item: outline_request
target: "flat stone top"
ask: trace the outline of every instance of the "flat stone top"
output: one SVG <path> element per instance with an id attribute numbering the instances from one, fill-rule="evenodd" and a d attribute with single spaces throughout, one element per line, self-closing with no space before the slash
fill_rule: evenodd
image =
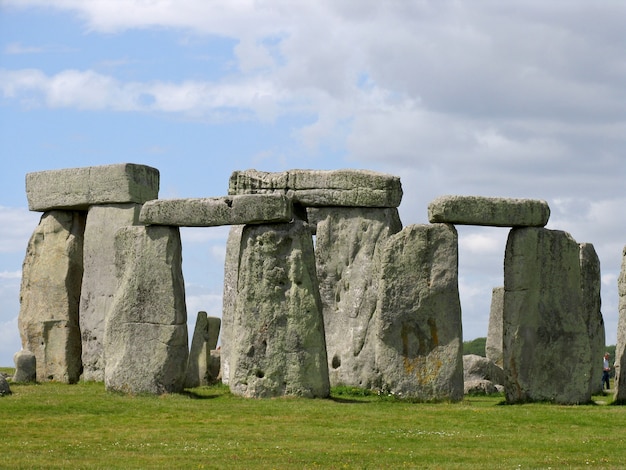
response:
<path id="1" fill-rule="evenodd" d="M 143 206 L 139 218 L 139 222 L 148 225 L 188 226 L 189 227 L 273 223 L 289 222 L 292 218 L 292 200 L 283 194 L 249 194 L 210 198 L 197 198 L 154 200 L 146 202 Z"/>
<path id="2" fill-rule="evenodd" d="M 430 223 L 447 223 L 465 225 L 471 225 L 505 227 L 542 227 L 547 224 L 550 214 L 549 204 L 542 200 L 472 196 L 458 196 L 448 195 L 437 198 L 428 205 L 428 217 Z"/>
<path id="3" fill-rule="evenodd" d="M 26 193 L 30 211 L 44 211 L 56 209 L 75 210 L 87 210 L 89 206 L 94 205 L 122 203 L 141 203 L 158 197 L 160 175 L 158 170 L 149 166 L 130 163 L 45 171 L 26 174 Z"/>
<path id="4" fill-rule="evenodd" d="M 290 170 L 282 172 L 265 172 L 252 169 L 243 171 L 236 171 L 232 173 L 229 183 L 229 194 L 257 194 L 277 192 L 288 193 L 298 203 L 306 207 L 335 206 L 376 207 L 398 207 L 402 197 L 402 189 L 399 177 L 367 170 L 344 169 L 340 170 Z"/>

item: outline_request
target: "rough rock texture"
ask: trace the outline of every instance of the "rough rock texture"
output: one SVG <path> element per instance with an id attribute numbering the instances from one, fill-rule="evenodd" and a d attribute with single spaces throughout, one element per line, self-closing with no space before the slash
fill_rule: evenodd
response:
<path id="1" fill-rule="evenodd" d="M 289 222 L 292 218 L 292 203 L 290 198 L 282 194 L 245 194 L 232 196 L 213 198 L 176 199 L 150 201 L 144 204 L 139 219 L 140 223 L 176 226 L 215 226 L 283 222 Z"/>
<path id="2" fill-rule="evenodd" d="M 0 397 L 8 395 L 11 395 L 12 391 L 11 393 L 10 387 L 8 382 L 4 376 L 0 375 Z"/>
<path id="3" fill-rule="evenodd" d="M 104 342 L 104 351 L 106 358 L 105 385 L 107 390 L 131 393 L 144 393 L 161 394 L 167 392 L 179 392 L 183 389 L 188 352 L 185 298 L 180 237 L 178 227 L 151 226 L 147 227 L 125 227 L 118 231 L 115 240 L 116 257 L 115 264 L 119 282 L 106 324 Z"/>
<path id="4" fill-rule="evenodd" d="M 106 317 L 117 288 L 117 278 L 115 268 L 115 260 L 116 252 L 114 244 L 116 231 L 122 227 L 136 225 L 141 205 L 137 204 L 116 204 L 112 205 L 92 206 L 88 211 L 85 231 L 84 254 L 84 271 L 80 302 L 80 325 L 82 337 L 82 347 L 83 379 L 89 381 L 104 381 L 105 362 L 103 355 L 103 340 Z"/>
<path id="5" fill-rule="evenodd" d="M 43 214 L 39 224 L 33 233 L 29 241 L 23 266 L 21 289 L 21 302 L 18 324 L 23 349 L 29 350 L 36 356 L 37 380 L 41 381 L 52 380 L 69 383 L 77 383 L 81 372 L 81 339 L 79 325 L 79 301 L 83 271 L 83 234 L 85 226 L 85 218 L 82 213 L 71 211 L 51 211 Z"/>
<path id="6" fill-rule="evenodd" d="M 620 404 L 626 404 L 626 373 L 621 373 L 626 370 L 626 245 L 622 253 L 622 258 L 621 271 L 618 280 L 618 307 L 619 313 L 618 317 L 617 338 L 615 357 L 615 388 L 614 401 Z"/>
<path id="7" fill-rule="evenodd" d="M 486 357 L 492 361 L 500 367 L 503 367 L 503 319 L 504 297 L 504 287 L 497 287 L 492 289 L 492 295 L 488 327 L 488 331 L 485 348 Z"/>
<path id="8" fill-rule="evenodd" d="M 505 254 L 504 277 L 505 294 L 504 298 L 503 331 L 505 390 L 507 402 L 547 401 L 562 404 L 586 403 L 591 400 L 590 387 L 592 364 L 590 341 L 583 313 L 583 303 L 581 297 L 581 276 L 578 244 L 568 233 L 540 228 L 523 228 L 510 230 Z"/>
<path id="9" fill-rule="evenodd" d="M 593 245 L 589 243 L 582 243 L 579 245 L 580 253 L 582 308 L 583 320 L 586 324 L 590 342 L 592 363 L 590 386 L 590 394 L 602 393 L 602 363 L 606 345 L 604 321 L 601 312 L 601 279 L 600 262 Z"/>
<path id="10" fill-rule="evenodd" d="M 36 356 L 30 351 L 22 349 L 22 350 L 15 353 L 13 358 L 15 366 L 15 372 L 13 376 L 13 382 L 18 382 L 22 383 L 31 382 L 35 382 L 37 379 Z"/>
<path id="11" fill-rule="evenodd" d="M 312 239 L 308 225 L 296 218 L 292 224 L 249 225 L 244 227 L 241 240 L 235 311 L 230 334 L 222 337 L 222 344 L 227 339 L 233 343 L 228 346 L 230 371 L 229 376 L 229 386 L 233 394 L 247 397 L 260 398 L 290 395 L 309 397 L 325 397 L 330 394 L 322 314 L 316 275 Z"/>
<path id="12" fill-rule="evenodd" d="M 497 393 L 504 390 L 504 371 L 490 359 L 477 355 L 463 355 L 464 384 L 464 394 L 488 394 Z"/>
<path id="13" fill-rule="evenodd" d="M 462 337 L 461 311 L 458 288 L 458 237 L 455 227 L 445 224 L 429 225 L 411 225 L 389 238 L 381 253 L 379 295 L 375 318 L 375 335 L 376 367 L 374 371 L 377 384 L 382 390 L 404 397 L 427 401 L 436 400 L 461 400 L 463 396 Z"/>
<path id="14" fill-rule="evenodd" d="M 210 350 L 210 359 L 209 364 L 207 370 L 206 380 L 208 385 L 219 383 L 221 380 L 221 352 L 218 348 L 217 350 Z"/>
<path id="15" fill-rule="evenodd" d="M 208 317 L 206 312 L 202 311 L 197 314 L 195 327 L 192 339 L 186 372 L 185 388 L 189 388 L 207 385 L 215 379 L 214 371 L 211 371 L 212 363 L 211 350 L 215 349 L 218 339 L 221 320 L 216 317 Z"/>
<path id="16" fill-rule="evenodd" d="M 365 341 L 376 306 L 378 295 L 377 285 L 378 274 L 374 272 L 374 259 L 383 244 L 402 228 L 397 209 L 393 208 L 346 208 L 332 207 L 309 210 L 309 217 L 314 219 L 317 227 L 315 252 L 317 273 L 322 304 L 331 386 L 344 385 L 360 387 L 366 385 L 370 378 L 363 376 L 363 366 L 374 362 L 373 350 L 365 348 Z"/>
<path id="17" fill-rule="evenodd" d="M 110 165 L 45 171 L 26 174 L 26 192 L 30 211 L 45 211 L 57 209 L 87 210 L 91 205 L 126 203 L 141 203 L 158 197 L 159 183 L 159 170 L 148 166 L 128 163 Z"/>
<path id="18" fill-rule="evenodd" d="M 229 194 L 288 193 L 295 201 L 306 207 L 335 206 L 370 207 L 399 207 L 402 197 L 402 189 L 399 177 L 365 170 L 344 169 L 340 170 L 321 171 L 317 170 L 292 170 L 275 173 L 254 170 L 236 171 L 231 175 L 229 186 Z"/>
<path id="19" fill-rule="evenodd" d="M 547 224 L 550 214 L 549 204 L 542 200 L 485 197 L 475 196 L 442 196 L 431 202 L 428 207 L 428 218 L 431 223 L 450 223 L 455 224 L 506 227 L 531 226 L 543 227 Z"/>

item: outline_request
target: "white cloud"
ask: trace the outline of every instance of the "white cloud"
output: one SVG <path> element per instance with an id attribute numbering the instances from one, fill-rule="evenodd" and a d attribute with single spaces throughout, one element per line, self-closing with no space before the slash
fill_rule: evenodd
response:
<path id="1" fill-rule="evenodd" d="M 24 255 L 25 253 L 28 241 L 33 231 L 38 225 L 41 214 L 29 211 L 23 208 L 16 208 L 0 206 L 0 253 L 11 253 Z"/>

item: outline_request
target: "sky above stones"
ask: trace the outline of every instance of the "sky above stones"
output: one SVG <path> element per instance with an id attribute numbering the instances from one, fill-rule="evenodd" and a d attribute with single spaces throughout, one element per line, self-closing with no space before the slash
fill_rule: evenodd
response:
<path id="1" fill-rule="evenodd" d="M 427 203 L 445 194 L 534 198 L 547 200 L 552 212 L 548 228 L 568 231 L 576 241 L 593 243 L 600 258 L 602 273 L 602 305 L 608 344 L 616 343 L 617 283 L 626 235 L 626 158 L 626 66 L 625 3 L 617 1 L 451 1 L 303 0 L 234 1 L 179 0 L 1 0 L 0 5 L 0 293 L 0 365 L 13 365 L 12 356 L 20 347 L 17 323 L 21 266 L 29 237 L 40 216 L 27 210 L 24 179 L 28 172 L 128 162 L 150 165 L 161 170 L 160 198 L 221 196 L 227 193 L 229 175 L 235 170 L 368 169 L 400 176 L 405 193 L 399 210 L 404 225 L 427 222 Z M 492 288 L 503 284 L 503 257 L 508 229 L 459 227 L 459 279 L 465 340 L 486 336 Z M 184 273 L 191 329 L 199 309 L 219 317 L 227 228 L 182 229 Z"/>

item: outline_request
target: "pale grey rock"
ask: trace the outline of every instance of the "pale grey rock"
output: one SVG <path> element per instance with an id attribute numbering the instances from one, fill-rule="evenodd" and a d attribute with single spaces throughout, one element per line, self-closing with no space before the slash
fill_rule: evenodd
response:
<path id="1" fill-rule="evenodd" d="M 9 384 L 7 380 L 4 376 L 0 375 L 0 397 L 10 395 L 12 394 Z"/>
<path id="2" fill-rule="evenodd" d="M 561 404 L 572 404 L 585 403 L 591 401 L 590 386 L 592 364 L 591 349 L 587 325 L 584 320 L 578 243 L 566 232 L 539 228 L 520 228 L 510 230 L 505 254 L 504 275 L 503 349 L 504 353 L 505 393 L 507 402 L 514 403 L 533 401 L 546 401 Z"/>
<path id="3" fill-rule="evenodd" d="M 615 377 L 614 386 L 615 390 L 614 397 L 614 402 L 621 404 L 626 404 L 626 373 L 621 373 L 626 370 L 626 245 L 622 252 L 622 261 L 620 274 L 617 281 L 618 289 L 618 315 L 617 338 L 615 356 Z"/>
<path id="4" fill-rule="evenodd" d="M 26 188 L 29 210 L 34 211 L 46 211 L 54 209 L 87 210 L 91 205 L 126 203 L 141 203 L 158 197 L 159 183 L 159 170 L 148 166 L 129 163 L 45 171 L 26 174 Z"/>
<path id="5" fill-rule="evenodd" d="M 36 356 L 31 351 L 22 349 L 22 350 L 15 353 L 13 358 L 15 366 L 15 372 L 13 376 L 13 382 L 18 382 L 22 383 L 35 382 L 37 379 Z"/>
<path id="6" fill-rule="evenodd" d="M 104 354 L 106 358 L 105 385 L 107 390 L 136 394 L 141 393 L 159 394 L 183 391 L 188 351 L 184 281 L 182 271 L 182 253 L 179 230 L 175 227 L 151 226 L 147 227 L 127 227 L 119 229 L 115 238 L 115 264 L 119 283 L 106 322 L 104 342 Z"/>
<path id="7" fill-rule="evenodd" d="M 141 206 L 137 204 L 115 204 L 109 205 L 92 206 L 88 212 L 85 230 L 84 255 L 84 271 L 80 296 L 80 308 L 79 313 L 82 338 L 82 349 L 83 379 L 87 381 L 104 381 L 105 360 L 103 356 L 103 340 L 106 318 L 117 288 L 117 278 L 115 268 L 115 262 L 116 250 L 114 245 L 115 235 L 119 228 L 136 225 Z"/>
<path id="8" fill-rule="evenodd" d="M 606 345 L 604 320 L 601 311 L 601 278 L 600 261 L 593 245 L 589 243 L 580 243 L 579 249 L 581 276 L 581 291 L 583 320 L 587 326 L 590 343 L 592 360 L 591 365 L 590 394 L 602 393 L 602 371 L 603 357 Z"/>
<path id="9" fill-rule="evenodd" d="M 381 389 L 403 397 L 426 401 L 441 400 L 459 401 L 463 398 L 462 332 L 461 311 L 458 288 L 458 236 L 454 226 L 445 224 L 411 225 L 389 238 L 382 250 L 379 277 L 378 301 L 375 317 L 374 337 L 377 379 L 378 385 Z"/>
<path id="10" fill-rule="evenodd" d="M 289 222 L 292 218 L 292 200 L 283 194 L 244 194 L 223 197 L 158 200 L 149 201 L 144 204 L 139 218 L 140 222 L 149 225 L 187 226 L 191 227 L 200 226 L 208 227 L 213 226 L 284 222 Z"/>
<path id="11" fill-rule="evenodd" d="M 207 318 L 208 326 L 208 330 L 207 347 L 209 351 L 216 349 L 218 342 L 220 332 L 221 328 L 221 318 L 209 316 Z"/>
<path id="12" fill-rule="evenodd" d="M 492 361 L 500 367 L 503 367 L 503 319 L 504 297 L 504 286 L 493 288 L 490 309 L 490 313 L 488 325 L 488 331 L 485 348 L 486 357 Z"/>
<path id="13" fill-rule="evenodd" d="M 85 216 L 79 212 L 71 211 L 51 211 L 43 214 L 29 241 L 23 265 L 20 297 L 21 301 L 18 325 L 23 349 L 31 351 L 36 356 L 37 380 L 42 381 L 51 380 L 68 383 L 78 382 L 81 371 L 81 334 L 79 326 L 79 302 L 83 272 L 83 235 L 85 227 Z"/>
<path id="14" fill-rule="evenodd" d="M 464 382 L 464 395 L 491 395 L 499 393 L 503 390 L 503 387 L 493 383 L 492 381 L 484 379 L 470 378 Z"/>
<path id="15" fill-rule="evenodd" d="M 431 202 L 428 207 L 428 218 L 430 223 L 449 223 L 463 225 L 470 225 L 508 227 L 516 227 L 531 226 L 542 227 L 547 224 L 550 214 L 549 205 L 544 200 L 467 196 L 455 196 L 449 195 L 440 197 Z"/>
<path id="16" fill-rule="evenodd" d="M 254 170 L 236 171 L 231 175 L 229 186 L 229 194 L 255 194 L 278 193 L 289 194 L 295 201 L 305 207 L 338 206 L 367 207 L 399 207 L 402 197 L 402 190 L 399 177 L 365 170 L 344 169 L 324 171 L 318 170 L 292 170 L 275 173 Z"/>
<path id="17" fill-rule="evenodd" d="M 207 385 L 210 385 L 218 383 L 221 381 L 221 352 L 219 349 L 215 350 L 215 349 L 210 351 L 209 363 L 208 365 L 206 377 Z"/>
<path id="18" fill-rule="evenodd" d="M 491 360 L 486 357 L 471 354 L 469 355 L 464 355 L 463 360 L 464 382 L 467 387 L 467 383 L 473 380 L 485 380 L 489 381 L 494 385 L 504 385 L 504 370 Z"/>
<path id="19" fill-rule="evenodd" d="M 244 227 L 241 240 L 235 309 L 231 333 L 222 339 L 223 344 L 226 339 L 232 342 L 228 347 L 230 372 L 228 381 L 231 392 L 237 395 L 254 398 L 285 396 L 326 397 L 330 394 L 322 312 L 316 274 L 312 239 L 308 225 L 299 219 L 295 219 L 291 224 L 248 225 Z"/>
<path id="20" fill-rule="evenodd" d="M 221 319 L 216 317 L 208 317 L 206 312 L 202 311 L 197 314 L 196 322 L 191 344 L 186 373 L 185 387 L 190 388 L 207 385 L 209 384 L 209 376 L 213 381 L 217 374 L 213 375 L 215 366 L 212 363 L 211 351 L 215 349 L 217 344 L 220 327 Z"/>
<path id="21" fill-rule="evenodd" d="M 367 386 L 374 353 L 373 348 L 365 348 L 365 342 L 376 306 L 378 293 L 374 259 L 388 238 L 403 228 L 396 208 L 349 208 L 333 207 L 309 209 L 309 218 L 315 220 L 316 230 L 316 244 L 315 248 L 316 266 L 323 312 L 330 381 L 331 386 L 343 385 L 361 387 Z"/>

